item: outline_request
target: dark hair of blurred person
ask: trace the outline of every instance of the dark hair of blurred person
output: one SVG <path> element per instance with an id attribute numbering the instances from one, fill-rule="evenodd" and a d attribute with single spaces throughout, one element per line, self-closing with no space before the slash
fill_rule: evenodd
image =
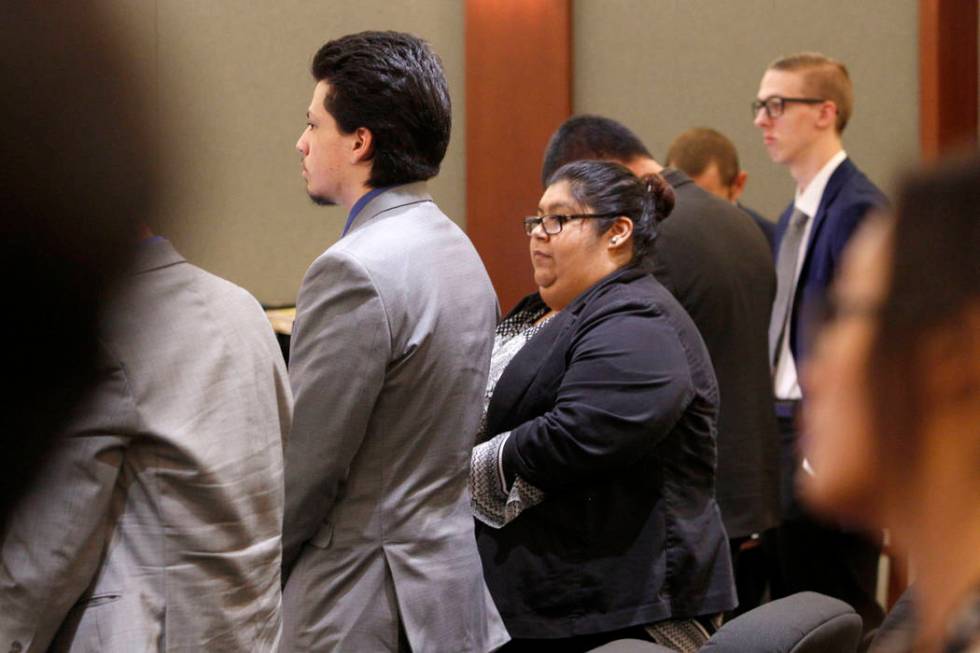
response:
<path id="1" fill-rule="evenodd" d="M 550 174 L 536 214 L 524 220 L 537 291 L 522 300 L 497 327 L 484 404 L 485 417 L 471 461 L 471 495 L 487 586 L 513 639 L 501 652 L 582 652 L 616 639 L 633 638 L 674 646 L 700 646 L 713 630 L 713 618 L 736 604 L 729 548 L 715 496 L 716 425 L 719 396 L 708 353 L 692 321 L 674 297 L 639 264 L 674 204 L 673 191 L 663 178 L 653 175 L 640 178 L 616 162 L 586 160 L 569 163 Z"/>
<path id="2" fill-rule="evenodd" d="M 980 157 L 949 163 L 909 176 L 899 190 L 895 220 L 873 219 L 847 251 L 842 273 L 830 296 L 828 318 L 804 378 L 811 400 L 805 411 L 807 454 L 816 474 L 806 478 L 806 498 L 822 513 L 871 527 L 889 527 L 899 548 L 907 551 L 916 570 L 916 600 L 920 623 L 916 642 L 876 641 L 873 651 L 975 651 L 980 643 L 980 256 Z"/>
<path id="3" fill-rule="evenodd" d="M 5 99 L 0 105 L 0 144 L 5 160 L 0 169 L 0 277 L 8 316 L 0 333 L 5 344 L 4 366 L 10 381 L 3 396 L 0 430 L 6 465 L 0 477 L 0 523 L 32 477 L 58 432 L 95 379 L 96 322 L 112 282 L 126 265 L 137 237 L 137 224 L 146 219 L 152 204 L 153 177 L 150 165 L 153 155 L 146 111 L 122 52 L 100 10 L 80 3 L 5 3 L 0 15 L 0 83 Z"/>
<path id="4" fill-rule="evenodd" d="M 546 187 L 553 174 L 563 165 L 575 161 L 589 159 L 616 161 L 626 165 L 637 159 L 651 159 L 652 155 L 639 138 L 629 129 L 617 121 L 601 116 L 584 114 L 575 116 L 565 121 L 552 136 L 546 149 L 542 169 L 542 184 Z"/>
<path id="5" fill-rule="evenodd" d="M 378 188 L 428 179 L 437 174 L 449 143 L 451 127 L 451 103 L 446 80 L 438 57 L 425 42 L 410 35 L 394 32 L 364 32 L 335 39 L 323 45 L 313 58 L 311 71 L 314 78 L 329 85 L 323 106 L 336 122 L 341 133 L 349 134 L 360 128 L 367 128 L 373 137 L 369 186 Z"/>

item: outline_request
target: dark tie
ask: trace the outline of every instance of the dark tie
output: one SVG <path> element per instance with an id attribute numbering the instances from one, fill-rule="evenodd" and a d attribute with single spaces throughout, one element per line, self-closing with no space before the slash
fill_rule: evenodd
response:
<path id="1" fill-rule="evenodd" d="M 776 261 L 777 283 L 777 291 L 773 306 L 769 331 L 769 342 L 770 360 L 775 367 L 786 328 L 788 315 L 794 293 L 796 271 L 801 242 L 809 216 L 795 207 L 786 230 L 780 243 Z"/>

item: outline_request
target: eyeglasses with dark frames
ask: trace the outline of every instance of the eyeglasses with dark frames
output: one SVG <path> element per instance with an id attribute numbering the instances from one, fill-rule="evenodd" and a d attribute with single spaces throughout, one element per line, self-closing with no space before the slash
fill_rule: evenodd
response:
<path id="1" fill-rule="evenodd" d="M 844 297 L 832 292 L 822 298 L 818 298 L 804 306 L 801 324 L 803 342 L 808 351 L 812 350 L 820 333 L 826 328 L 833 325 L 853 320 L 874 320 L 880 317 L 883 308 L 881 303 L 865 299 Z"/>
<path id="2" fill-rule="evenodd" d="M 524 228 L 526 235 L 531 236 L 535 228 L 541 226 L 545 234 L 551 236 L 556 235 L 561 232 L 564 224 L 572 220 L 581 219 L 614 217 L 620 215 L 619 213 L 605 213 L 601 214 L 577 214 L 563 215 L 559 214 L 539 216 L 528 216 L 523 219 Z"/>
<path id="3" fill-rule="evenodd" d="M 766 114 L 769 119 L 777 118 L 784 114 L 786 105 L 791 103 L 810 104 L 819 104 L 825 102 L 825 99 L 815 98 L 800 98 L 776 96 L 772 96 L 762 100 L 756 100 L 751 103 L 753 119 L 757 116 L 760 109 L 765 109 Z"/>

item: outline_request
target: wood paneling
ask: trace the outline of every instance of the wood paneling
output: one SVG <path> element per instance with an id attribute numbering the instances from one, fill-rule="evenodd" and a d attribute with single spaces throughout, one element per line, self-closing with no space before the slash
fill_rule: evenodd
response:
<path id="1" fill-rule="evenodd" d="M 977 144 L 978 58 L 978 2 L 974 0 L 919 0 L 920 98 L 920 136 L 923 159 L 930 160 L 951 149 Z"/>
<path id="2" fill-rule="evenodd" d="M 466 179 L 467 231 L 484 260 L 505 312 L 521 297 L 534 289 L 527 242 L 519 219 L 534 212 L 541 194 L 540 169 L 544 148 L 551 134 L 571 113 L 571 0 L 466 0 Z"/>

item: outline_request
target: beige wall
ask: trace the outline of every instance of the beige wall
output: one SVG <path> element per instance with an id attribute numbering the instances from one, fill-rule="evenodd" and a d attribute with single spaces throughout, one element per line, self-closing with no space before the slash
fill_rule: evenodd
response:
<path id="1" fill-rule="evenodd" d="M 847 63 L 855 86 L 855 113 L 844 134 L 844 145 L 850 156 L 873 180 L 887 190 L 897 163 L 902 166 L 918 158 L 918 113 L 917 4 L 915 0 L 683 0 L 576 0 L 574 7 L 575 111 L 604 114 L 622 121 L 636 131 L 659 160 L 663 158 L 673 137 L 692 126 L 712 126 L 729 136 L 738 147 L 743 168 L 750 172 L 744 201 L 774 219 L 792 198 L 793 185 L 785 170 L 769 162 L 757 130 L 752 126 L 749 106 L 766 65 L 777 56 L 803 50 L 818 50 Z"/>
<path id="2" fill-rule="evenodd" d="M 256 2 L 233 0 L 104 0 L 104 5 L 117 18 L 145 72 L 147 90 L 155 95 L 164 146 L 160 155 L 164 177 L 162 216 L 168 223 L 167 235 L 190 261 L 244 286 L 266 304 L 292 304 L 306 266 L 338 237 L 347 214 L 339 207 L 314 207 L 306 197 L 294 144 L 305 125 L 305 113 L 314 86 L 308 66 L 317 48 L 331 38 L 366 29 L 392 29 L 414 33 L 428 40 L 444 61 L 454 107 L 454 132 L 441 175 L 430 184 L 433 195 L 447 214 L 462 222 L 465 208 L 464 151 L 463 3 L 452 0 L 360 0 L 353 2 L 283 0 Z"/>
<path id="3" fill-rule="evenodd" d="M 339 236 L 345 217 L 343 209 L 313 207 L 304 193 L 295 146 L 313 87 L 307 68 L 314 52 L 325 40 L 362 29 L 395 29 L 413 32 L 430 41 L 444 61 L 454 104 L 454 131 L 442 174 L 431 185 L 436 199 L 449 215 L 463 224 L 465 207 L 464 122 L 464 0 L 257 1 L 223 0 L 101 0 L 129 40 L 132 56 L 141 63 L 147 92 L 156 98 L 157 117 L 153 126 L 162 133 L 163 217 L 169 223 L 167 234 L 190 260 L 245 287 L 267 304 L 292 303 L 307 265 Z M 576 111 L 607 114 L 633 127 L 661 159 L 672 137 L 696 124 L 716 127 L 734 139 L 750 177 L 745 201 L 774 218 L 791 197 L 792 185 L 785 171 L 768 161 L 748 111 L 764 67 L 776 55 L 804 49 L 818 49 L 847 61 L 856 85 L 856 113 L 844 136 L 846 149 L 873 179 L 887 188 L 894 165 L 918 158 L 916 0 L 576 0 L 574 4 L 574 104 Z"/>

